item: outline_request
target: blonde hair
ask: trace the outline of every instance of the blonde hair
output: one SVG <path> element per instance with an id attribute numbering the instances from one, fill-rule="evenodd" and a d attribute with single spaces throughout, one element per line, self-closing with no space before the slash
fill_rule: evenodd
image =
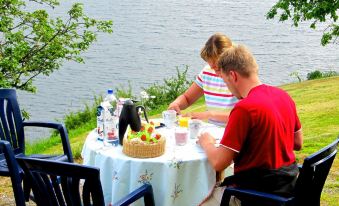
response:
<path id="1" fill-rule="evenodd" d="M 222 54 L 225 48 L 230 48 L 232 45 L 231 39 L 225 35 L 221 33 L 216 33 L 210 37 L 205 44 L 205 46 L 201 49 L 201 53 L 200 54 L 202 59 L 206 61 L 207 63 L 209 60 L 216 61 L 217 61 L 220 55 L 221 54 Z"/>
<path id="2" fill-rule="evenodd" d="M 227 74 L 228 72 L 232 70 L 237 72 L 241 75 L 245 77 L 249 77 L 253 74 L 257 74 L 258 72 L 258 66 L 254 57 L 252 54 L 245 46 L 241 45 L 236 45 L 238 46 L 233 46 L 230 48 L 224 51 L 220 56 L 218 62 L 218 66 L 222 71 L 223 72 Z"/>

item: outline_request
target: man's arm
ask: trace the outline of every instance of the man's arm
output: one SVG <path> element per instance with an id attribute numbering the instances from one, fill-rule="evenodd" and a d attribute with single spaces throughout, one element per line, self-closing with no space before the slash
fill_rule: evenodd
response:
<path id="1" fill-rule="evenodd" d="M 294 150 L 298 151 L 302 149 L 303 141 L 303 133 L 301 128 L 299 131 L 298 129 L 298 131 L 294 133 Z"/>
<path id="2" fill-rule="evenodd" d="M 234 158 L 237 153 L 236 152 L 232 150 L 222 146 L 216 147 L 215 144 L 215 140 L 209 133 L 205 132 L 206 133 L 202 133 L 198 140 L 198 142 L 204 150 L 208 159 L 209 162 L 216 171 L 222 171 L 231 164 Z"/>

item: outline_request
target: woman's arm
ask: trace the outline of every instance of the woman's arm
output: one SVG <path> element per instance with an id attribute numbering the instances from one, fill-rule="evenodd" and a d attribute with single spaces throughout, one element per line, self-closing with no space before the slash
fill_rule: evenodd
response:
<path id="1" fill-rule="evenodd" d="M 193 112 L 184 114 L 183 116 L 190 117 L 193 119 L 207 120 L 210 119 L 221 122 L 225 122 L 226 123 L 228 122 L 229 112 L 230 111 L 207 111 L 203 112 Z"/>
<path id="2" fill-rule="evenodd" d="M 181 110 L 185 109 L 191 105 L 204 94 L 203 91 L 203 89 L 198 86 L 194 81 L 193 83 L 183 94 L 178 97 L 169 105 L 168 109 L 171 109 L 176 110 L 176 111 L 179 115 L 181 112 Z"/>

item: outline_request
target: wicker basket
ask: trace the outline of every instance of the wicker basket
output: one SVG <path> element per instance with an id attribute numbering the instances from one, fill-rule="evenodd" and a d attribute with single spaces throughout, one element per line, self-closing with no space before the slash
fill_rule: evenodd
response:
<path id="1" fill-rule="evenodd" d="M 165 145 L 166 141 L 164 137 L 161 137 L 158 142 L 158 143 L 151 144 L 147 144 L 140 142 L 134 142 L 128 141 L 126 137 L 123 140 L 123 153 L 124 153 L 128 156 L 138 158 L 148 158 L 157 157 L 163 155 L 165 151 Z"/>

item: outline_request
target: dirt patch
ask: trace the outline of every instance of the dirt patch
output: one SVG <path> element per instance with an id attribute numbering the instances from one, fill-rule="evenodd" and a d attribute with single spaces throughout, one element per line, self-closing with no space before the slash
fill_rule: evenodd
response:
<path id="1" fill-rule="evenodd" d="M 9 177 L 0 177 L 0 206 L 15 206 L 15 200 L 13 192 L 12 187 L 11 181 Z M 28 202 L 26 202 L 26 206 L 36 206 L 36 204 L 34 202 L 30 201 Z"/>

